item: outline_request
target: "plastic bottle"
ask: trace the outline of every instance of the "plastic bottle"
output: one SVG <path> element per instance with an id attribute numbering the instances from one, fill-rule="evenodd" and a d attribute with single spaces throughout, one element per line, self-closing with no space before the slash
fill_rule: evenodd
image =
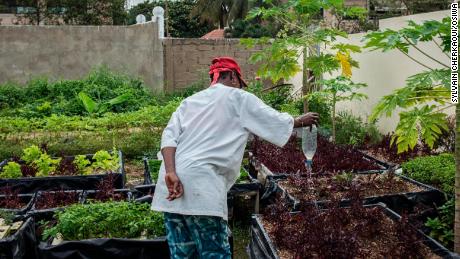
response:
<path id="1" fill-rule="evenodd" d="M 306 127 L 302 128 L 302 149 L 304 154 L 306 158 L 305 162 L 307 167 L 307 169 L 311 169 L 312 164 L 312 160 L 315 154 L 317 147 L 317 129 L 315 125 L 310 126 L 312 127 Z"/>

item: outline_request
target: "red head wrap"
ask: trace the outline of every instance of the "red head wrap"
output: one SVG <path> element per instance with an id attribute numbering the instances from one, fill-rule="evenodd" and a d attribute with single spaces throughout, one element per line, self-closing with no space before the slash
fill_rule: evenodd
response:
<path id="1" fill-rule="evenodd" d="M 237 74 L 242 83 L 246 86 L 248 85 L 246 83 L 242 78 L 241 70 L 238 64 L 233 58 L 227 57 L 217 57 L 212 60 L 212 65 L 211 63 L 209 74 L 212 75 L 212 80 L 211 85 L 215 84 L 219 78 L 220 74 L 220 72 L 233 71 Z"/>

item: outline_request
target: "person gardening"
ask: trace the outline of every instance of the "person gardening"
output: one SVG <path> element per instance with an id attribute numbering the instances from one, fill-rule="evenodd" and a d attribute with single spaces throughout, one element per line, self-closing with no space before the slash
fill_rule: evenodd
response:
<path id="1" fill-rule="evenodd" d="M 213 58 L 210 68 L 211 86 L 183 100 L 172 116 L 162 135 L 161 146 L 162 163 L 157 184 L 152 203 L 152 210 L 164 212 L 167 239 L 172 258 L 232 258 L 228 240 L 227 211 L 227 193 L 239 176 L 245 147 L 250 133 L 254 134 L 280 147 L 287 143 L 295 127 L 304 127 L 317 124 L 319 117 L 317 113 L 308 113 L 295 118 L 286 113 L 280 113 L 267 105 L 254 95 L 241 89 L 247 85 L 243 79 L 240 67 L 235 60 L 229 57 Z"/>

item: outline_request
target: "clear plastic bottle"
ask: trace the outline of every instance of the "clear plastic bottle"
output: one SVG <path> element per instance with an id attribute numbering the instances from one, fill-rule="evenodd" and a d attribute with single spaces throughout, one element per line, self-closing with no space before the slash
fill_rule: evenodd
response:
<path id="1" fill-rule="evenodd" d="M 317 147 L 317 129 L 315 125 L 310 126 L 312 127 L 306 127 L 302 128 L 302 149 L 304 154 L 306 158 L 305 162 L 307 167 L 307 169 L 311 169 L 312 164 L 312 160 L 315 154 Z"/>

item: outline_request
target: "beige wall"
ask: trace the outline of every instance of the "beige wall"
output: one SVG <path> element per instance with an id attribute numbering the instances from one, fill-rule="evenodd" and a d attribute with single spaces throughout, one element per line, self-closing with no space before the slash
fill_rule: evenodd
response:
<path id="1" fill-rule="evenodd" d="M 241 46 L 238 39 L 182 39 L 171 38 L 163 40 L 164 46 L 165 88 L 168 92 L 177 89 L 181 89 L 201 79 L 209 83 L 209 76 L 207 73 L 212 59 L 217 56 L 229 56 L 234 57 L 241 66 L 244 77 L 249 80 L 255 78 L 256 66 L 248 64 L 248 57 L 258 49 L 248 50 Z"/>
<path id="2" fill-rule="evenodd" d="M 368 87 L 361 91 L 369 96 L 369 99 L 359 102 L 347 102 L 339 103 L 338 110 L 348 110 L 355 114 L 367 119 L 373 108 L 381 98 L 383 96 L 391 93 L 392 91 L 405 85 L 405 80 L 410 76 L 425 70 L 424 68 L 406 57 L 398 51 L 391 51 L 384 53 L 377 51 L 372 52 L 364 49 L 363 53 L 352 55 L 359 63 L 361 68 L 353 70 L 352 81 L 367 83 Z M 380 29 L 392 29 L 397 30 L 403 28 L 407 25 L 407 21 L 412 20 L 419 23 L 428 20 L 440 20 L 449 15 L 448 11 L 440 11 L 434 12 L 380 20 Z M 389 132 L 394 131 L 400 117 L 396 114 L 389 118 L 381 118 L 378 124 L 380 129 L 384 132 Z M 419 47 L 439 60 L 447 64 L 449 60 L 440 50 L 435 44 L 420 44 Z M 408 52 L 426 64 L 436 68 L 441 66 L 419 53 L 415 49 L 411 48 Z M 357 45 L 364 45 L 361 41 L 365 33 L 349 35 L 349 40 L 342 40 L 345 42 Z M 300 74 L 290 81 L 298 88 L 301 87 L 302 79 Z"/>
<path id="3" fill-rule="evenodd" d="M 7 13 L 3 14 L 4 13 L 0 13 L 0 25 L 10 25 L 21 24 L 25 21 L 21 21 L 23 20 L 17 18 L 15 14 L 11 14 Z"/>
<path id="4" fill-rule="evenodd" d="M 71 79 L 80 78 L 85 75 L 94 67 L 103 64 L 116 71 L 125 72 L 141 78 L 154 89 L 163 90 L 163 48 L 158 36 L 156 23 L 150 23 L 128 26 L 0 26 L 0 82 L 13 81 L 23 83 L 34 77 L 44 75 L 54 79 Z"/>

